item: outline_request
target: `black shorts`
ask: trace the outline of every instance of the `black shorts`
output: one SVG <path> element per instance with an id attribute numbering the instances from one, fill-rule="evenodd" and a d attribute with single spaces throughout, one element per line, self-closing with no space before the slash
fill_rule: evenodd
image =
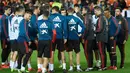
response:
<path id="1" fill-rule="evenodd" d="M 62 39 L 56 39 L 56 40 L 52 45 L 52 51 L 55 51 L 56 48 L 60 51 L 62 52 L 65 51 L 64 44 L 64 40 Z"/>
<path id="2" fill-rule="evenodd" d="M 29 46 L 27 42 L 25 41 L 23 42 L 18 42 L 18 52 L 21 52 L 19 53 L 24 54 L 29 53 L 29 47 L 27 46 Z"/>
<path id="3" fill-rule="evenodd" d="M 73 48 L 75 52 L 78 53 L 80 52 L 80 41 L 78 40 L 68 40 L 67 44 L 68 46 L 68 51 L 67 49 L 68 52 L 73 51 Z"/>
<path id="4" fill-rule="evenodd" d="M 51 41 L 49 40 L 45 41 L 38 41 L 38 57 L 41 57 L 39 58 L 44 57 L 50 58 L 51 56 Z"/>
<path id="5" fill-rule="evenodd" d="M 31 45 L 28 47 L 33 50 L 37 50 L 37 43 L 36 45 L 35 41 L 31 41 Z"/>
<path id="6" fill-rule="evenodd" d="M 1 48 L 3 49 L 7 48 L 5 49 L 10 49 L 11 51 L 10 43 L 11 42 L 6 40 L 8 39 L 2 39 L 1 42 Z"/>
<path id="7" fill-rule="evenodd" d="M 11 42 L 11 50 L 12 52 L 17 51 L 18 51 L 18 44 L 17 40 L 13 40 L 9 41 Z"/>

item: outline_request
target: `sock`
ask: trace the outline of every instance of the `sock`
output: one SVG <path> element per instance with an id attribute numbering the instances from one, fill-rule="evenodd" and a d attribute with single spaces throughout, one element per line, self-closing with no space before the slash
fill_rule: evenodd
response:
<path id="1" fill-rule="evenodd" d="M 27 64 L 29 69 L 31 69 L 32 68 L 30 63 L 28 64 Z"/>
<path id="2" fill-rule="evenodd" d="M 59 60 L 59 63 L 62 64 L 62 60 Z"/>
<path id="3" fill-rule="evenodd" d="M 101 61 L 99 60 L 96 61 L 96 66 L 99 67 L 100 67 L 101 63 Z"/>
<path id="4" fill-rule="evenodd" d="M 15 68 L 17 68 L 18 64 L 18 62 L 16 60 L 14 67 Z"/>
<path id="5" fill-rule="evenodd" d="M 15 62 L 12 61 L 11 65 L 11 69 L 14 69 Z"/>
<path id="6" fill-rule="evenodd" d="M 50 63 L 49 64 L 49 72 L 51 70 Z"/>
<path id="7" fill-rule="evenodd" d="M 70 66 L 70 70 L 73 70 L 73 66 Z"/>
<path id="8" fill-rule="evenodd" d="M 41 70 L 43 68 L 43 64 L 40 64 Z"/>
<path id="9" fill-rule="evenodd" d="M 46 68 L 42 68 L 42 73 L 45 73 L 46 72 Z"/>
<path id="10" fill-rule="evenodd" d="M 41 68 L 41 64 L 40 64 L 37 65 L 39 70 Z"/>
<path id="11" fill-rule="evenodd" d="M 51 71 L 54 70 L 54 64 L 50 64 L 50 69 Z"/>
<path id="12" fill-rule="evenodd" d="M 12 62 L 14 61 L 10 60 L 10 69 L 12 65 Z"/>
<path id="13" fill-rule="evenodd" d="M 63 63 L 63 69 L 66 69 L 66 63 Z"/>
<path id="14" fill-rule="evenodd" d="M 77 69 L 80 69 L 80 65 L 77 65 Z"/>

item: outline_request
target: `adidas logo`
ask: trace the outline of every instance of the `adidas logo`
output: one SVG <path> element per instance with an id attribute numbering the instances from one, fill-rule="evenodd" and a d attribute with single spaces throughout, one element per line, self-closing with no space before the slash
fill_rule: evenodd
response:
<path id="1" fill-rule="evenodd" d="M 58 16 L 54 18 L 53 21 L 60 22 L 62 21 L 60 20 L 59 16 Z"/>
<path id="2" fill-rule="evenodd" d="M 48 27 L 45 22 L 41 24 L 40 27 L 41 28 L 48 28 Z"/>
<path id="3" fill-rule="evenodd" d="M 68 24 L 75 24 L 77 23 L 73 20 L 75 19 L 71 19 Z"/>

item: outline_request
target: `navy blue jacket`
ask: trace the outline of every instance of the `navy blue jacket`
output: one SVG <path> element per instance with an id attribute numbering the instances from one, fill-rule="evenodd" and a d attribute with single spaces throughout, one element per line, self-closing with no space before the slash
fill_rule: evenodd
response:
<path id="1" fill-rule="evenodd" d="M 1 24 L 1 39 L 5 39 L 9 38 L 8 31 L 8 26 L 9 16 L 6 16 L 4 13 L 2 16 L 0 26 Z"/>
<path id="2" fill-rule="evenodd" d="M 33 14 L 30 20 L 28 31 L 29 33 L 28 34 L 30 38 L 32 41 L 36 39 L 37 37 L 37 16 L 34 14 Z"/>
<path id="3" fill-rule="evenodd" d="M 53 13 L 55 14 L 51 14 L 49 18 L 52 22 L 56 30 L 56 35 L 57 33 L 56 38 L 57 39 L 67 39 L 67 26 L 65 17 L 58 13 Z"/>
<path id="4" fill-rule="evenodd" d="M 53 34 L 52 30 L 53 31 L 54 30 L 54 26 L 50 20 L 39 20 L 38 23 L 38 36 L 39 34 L 38 40 L 52 40 Z"/>
<path id="5" fill-rule="evenodd" d="M 116 38 L 117 35 L 119 31 L 118 29 L 118 25 L 117 21 L 115 17 L 111 16 L 108 20 L 108 37 L 112 37 Z"/>
<path id="6" fill-rule="evenodd" d="M 29 22 L 27 22 L 24 18 L 20 23 L 19 27 L 19 31 L 18 42 L 22 42 L 27 41 L 25 42 L 30 42 L 30 39 L 28 35 L 28 26 Z"/>
<path id="7" fill-rule="evenodd" d="M 84 24 L 80 21 L 81 20 L 76 17 L 72 15 L 68 15 L 66 18 L 68 29 L 68 39 L 71 40 L 79 40 L 79 38 L 78 34 L 83 34 L 85 29 L 85 28 Z M 82 28 L 81 31 L 78 31 L 79 26 Z"/>

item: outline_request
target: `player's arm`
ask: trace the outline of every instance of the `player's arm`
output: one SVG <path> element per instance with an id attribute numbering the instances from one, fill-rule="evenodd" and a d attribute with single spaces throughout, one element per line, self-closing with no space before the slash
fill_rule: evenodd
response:
<path id="1" fill-rule="evenodd" d="M 53 24 L 52 23 L 51 27 L 53 35 L 52 38 L 52 42 L 54 43 L 56 39 L 56 31 Z"/>
<path id="2" fill-rule="evenodd" d="M 22 28 L 23 28 L 23 32 L 25 39 L 26 37 L 27 42 L 30 42 L 30 39 L 28 35 L 28 32 L 27 27 L 28 29 L 27 25 L 27 21 L 24 20 L 20 22 L 20 25 L 22 25 L 21 29 Z"/>
<path id="3" fill-rule="evenodd" d="M 6 38 L 8 38 L 7 29 L 8 29 L 7 26 L 6 21 L 6 17 L 4 16 L 3 15 L 2 22 L 3 27 L 4 31 L 4 36 L 5 34 Z"/>
<path id="4" fill-rule="evenodd" d="M 30 22 L 34 32 L 36 35 L 38 33 L 37 24 L 37 20 L 36 16 L 32 15 L 31 20 Z"/>
<path id="5" fill-rule="evenodd" d="M 113 36 L 112 34 L 113 37 L 117 36 L 118 32 L 119 32 L 118 27 L 119 27 L 118 24 L 117 20 L 114 18 L 112 18 L 112 23 L 114 26 L 116 30 L 116 32 L 115 30 Z"/>
<path id="6" fill-rule="evenodd" d="M 79 20 L 78 22 L 80 22 L 77 24 L 81 27 L 81 31 L 77 33 L 79 34 L 83 34 L 85 30 L 86 29 L 84 24 Z"/>
<path id="7" fill-rule="evenodd" d="M 67 23 L 66 18 L 64 18 L 63 25 L 63 38 L 66 39 L 67 39 Z"/>
<path id="8" fill-rule="evenodd" d="M 102 32 L 103 26 L 104 21 L 105 21 L 102 16 L 100 17 L 99 17 L 97 26 L 99 27 L 96 29 L 96 32 L 98 33 Z"/>
<path id="9" fill-rule="evenodd" d="M 124 19 L 124 27 L 125 33 L 124 31 L 125 35 L 125 39 L 127 42 L 128 38 L 128 31 L 129 33 L 128 27 L 128 23 L 126 19 Z"/>

